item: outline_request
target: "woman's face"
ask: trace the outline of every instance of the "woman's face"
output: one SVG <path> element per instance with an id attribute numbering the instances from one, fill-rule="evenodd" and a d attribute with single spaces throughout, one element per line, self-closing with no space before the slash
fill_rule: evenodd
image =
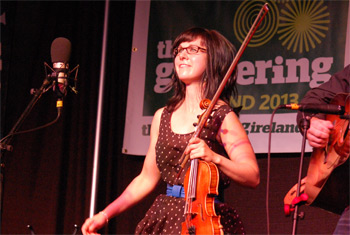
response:
<path id="1" fill-rule="evenodd" d="M 206 48 L 201 45 L 201 39 L 197 37 L 197 39 L 189 42 L 185 42 L 181 43 L 177 49 L 178 53 L 175 58 L 175 69 L 178 76 L 180 80 L 186 84 L 190 84 L 192 82 L 199 82 L 205 70 L 207 65 L 207 57 Z"/>

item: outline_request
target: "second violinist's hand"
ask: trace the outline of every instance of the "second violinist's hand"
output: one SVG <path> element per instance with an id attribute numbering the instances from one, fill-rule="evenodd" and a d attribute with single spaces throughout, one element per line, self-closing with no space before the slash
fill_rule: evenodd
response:
<path id="1" fill-rule="evenodd" d="M 318 117 L 312 117 L 310 121 L 310 127 L 307 132 L 307 138 L 309 142 L 310 146 L 317 148 L 321 148 L 326 146 L 327 145 L 330 134 L 333 129 L 333 125 L 330 121 L 317 118 Z"/>
<path id="2" fill-rule="evenodd" d="M 195 159 L 195 158 L 203 160 L 209 162 L 213 162 L 214 164 L 219 156 L 209 148 L 209 147 L 202 139 L 198 138 L 195 138 L 190 140 L 185 153 L 188 154 L 190 154 L 190 159 Z"/>
<path id="3" fill-rule="evenodd" d="M 103 214 L 99 213 L 90 218 L 86 219 L 81 229 L 83 234 L 86 235 L 95 235 L 99 234 L 96 232 L 101 228 L 107 223 L 106 218 Z"/>
<path id="4" fill-rule="evenodd" d="M 350 154 L 350 133 L 347 133 L 345 139 L 343 139 L 339 140 L 337 144 L 336 143 L 334 147 L 336 152 L 340 157 L 340 161 L 339 164 L 341 164 L 345 162 L 349 156 Z"/>

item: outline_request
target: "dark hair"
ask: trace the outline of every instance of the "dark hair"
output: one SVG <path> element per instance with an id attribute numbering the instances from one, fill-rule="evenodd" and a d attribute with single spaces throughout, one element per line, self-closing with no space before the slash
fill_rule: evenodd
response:
<path id="1" fill-rule="evenodd" d="M 202 98 L 212 99 L 231 64 L 236 53 L 235 47 L 221 34 L 215 30 L 210 30 L 202 28 L 190 28 L 179 35 L 173 43 L 173 52 L 182 42 L 190 42 L 200 37 L 202 45 L 207 48 L 207 67 L 201 79 L 202 84 L 207 84 L 203 87 L 202 94 Z M 168 100 L 167 107 L 170 112 L 177 108 L 177 106 L 185 99 L 185 84 L 179 79 L 175 69 L 170 85 L 173 89 L 174 95 Z M 236 72 L 234 71 L 227 82 L 225 87 L 220 96 L 220 98 L 228 104 L 231 96 L 236 96 L 237 91 L 235 83 L 236 83 Z"/>

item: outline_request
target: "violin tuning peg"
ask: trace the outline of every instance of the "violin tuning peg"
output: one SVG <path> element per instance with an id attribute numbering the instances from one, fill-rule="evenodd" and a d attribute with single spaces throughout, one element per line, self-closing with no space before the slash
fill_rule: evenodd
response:
<path id="1" fill-rule="evenodd" d="M 195 128 L 198 124 L 199 123 L 193 123 L 193 125 Z"/>

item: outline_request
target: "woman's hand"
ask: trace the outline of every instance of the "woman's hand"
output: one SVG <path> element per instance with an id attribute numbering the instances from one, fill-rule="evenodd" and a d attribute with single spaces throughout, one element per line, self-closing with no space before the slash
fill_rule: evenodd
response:
<path id="1" fill-rule="evenodd" d="M 108 221 L 106 217 L 107 216 L 102 213 L 98 213 L 91 218 L 86 219 L 81 229 L 83 234 L 86 235 L 95 235 L 99 234 L 96 232 L 101 228 L 106 225 Z"/>
<path id="2" fill-rule="evenodd" d="M 312 117 L 310 121 L 310 127 L 307 132 L 307 138 L 309 142 L 310 146 L 317 148 L 321 148 L 326 146 L 327 145 L 330 134 L 333 129 L 333 125 L 330 121 L 317 118 L 318 117 Z"/>
<path id="3" fill-rule="evenodd" d="M 190 159 L 196 159 L 194 158 L 200 159 L 205 161 L 210 162 L 216 163 L 216 161 L 220 156 L 210 149 L 208 145 L 205 142 L 205 141 L 197 137 L 190 140 L 186 150 L 185 152 L 186 154 L 190 154 Z"/>

